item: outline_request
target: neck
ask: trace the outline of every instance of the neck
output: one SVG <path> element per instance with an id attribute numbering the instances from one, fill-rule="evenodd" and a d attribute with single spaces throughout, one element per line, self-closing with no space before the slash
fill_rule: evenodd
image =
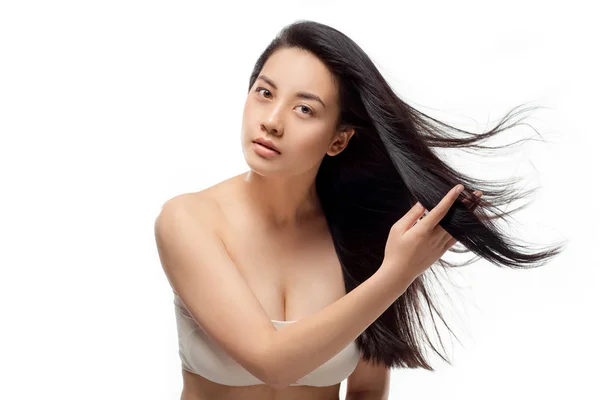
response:
<path id="1" fill-rule="evenodd" d="M 296 227 L 322 213 L 320 202 L 317 195 L 315 182 L 316 172 L 289 177 L 266 177 L 251 170 L 243 175 L 244 194 L 253 206 L 268 223 L 275 227 L 280 228 Z"/>

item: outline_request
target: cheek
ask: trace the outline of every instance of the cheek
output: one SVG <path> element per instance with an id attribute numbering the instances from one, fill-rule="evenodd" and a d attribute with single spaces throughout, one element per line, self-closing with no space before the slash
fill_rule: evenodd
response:
<path id="1" fill-rule="evenodd" d="M 328 132 L 324 130 L 313 130 L 309 132 L 305 131 L 300 135 L 299 133 L 299 139 L 295 143 L 295 148 L 299 150 L 300 156 L 304 158 L 308 157 L 317 159 L 323 157 L 324 153 L 327 151 L 329 143 L 328 137 Z"/>
<path id="2" fill-rule="evenodd" d="M 253 106 L 247 101 L 244 105 L 242 116 L 242 127 L 244 131 L 248 130 L 252 131 L 253 130 L 258 129 L 258 122 L 256 117 L 256 113 Z M 255 134 L 257 132 L 249 132 Z"/>
<path id="3" fill-rule="evenodd" d="M 246 121 L 247 120 L 249 115 L 250 107 L 248 100 L 244 103 L 244 104 L 242 116 L 244 121 Z"/>

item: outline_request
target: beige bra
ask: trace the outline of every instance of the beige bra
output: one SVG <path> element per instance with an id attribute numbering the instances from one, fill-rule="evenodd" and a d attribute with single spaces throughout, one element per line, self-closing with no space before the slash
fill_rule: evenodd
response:
<path id="1" fill-rule="evenodd" d="M 179 353 L 182 368 L 192 373 L 197 374 L 215 383 L 232 386 L 244 386 L 265 384 L 249 372 L 225 353 L 215 342 L 208 337 L 200 326 L 196 323 L 178 295 L 174 291 L 174 297 L 179 345 Z M 322 387 L 338 384 L 348 377 L 355 369 L 360 359 L 360 353 L 356 342 L 353 342 L 332 358 L 290 386 L 309 386 Z M 272 320 L 276 329 L 297 321 L 284 321 Z"/>

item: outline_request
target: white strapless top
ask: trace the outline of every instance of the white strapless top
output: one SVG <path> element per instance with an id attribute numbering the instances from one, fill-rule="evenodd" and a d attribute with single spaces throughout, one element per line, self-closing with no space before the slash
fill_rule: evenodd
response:
<path id="1" fill-rule="evenodd" d="M 234 386 L 244 386 L 265 384 L 246 370 L 226 353 L 212 340 L 208 337 L 204 331 L 195 321 L 183 303 L 180 297 L 174 292 L 174 297 L 179 345 L 179 353 L 182 368 L 192 373 L 200 375 L 209 380 L 219 384 Z M 309 386 L 322 387 L 338 384 L 348 377 L 355 369 L 360 359 L 360 353 L 356 341 L 352 343 L 322 365 L 294 383 L 290 386 Z M 271 320 L 277 329 L 297 321 L 285 321 Z"/>

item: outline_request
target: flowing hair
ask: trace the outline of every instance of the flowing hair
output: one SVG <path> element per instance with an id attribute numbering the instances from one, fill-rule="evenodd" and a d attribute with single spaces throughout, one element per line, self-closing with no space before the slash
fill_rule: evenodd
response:
<path id="1" fill-rule="evenodd" d="M 277 49 L 296 48 L 308 51 L 320 59 L 334 76 L 339 95 L 340 107 L 337 129 L 350 127 L 356 130 L 344 151 L 335 156 L 325 155 L 316 177 L 316 187 L 342 268 L 347 294 L 374 274 L 381 265 L 390 228 L 418 201 L 428 210 L 434 208 L 453 186 L 460 182 L 466 189 L 459 195 L 477 206 L 473 210 L 457 200 L 439 224 L 461 243 L 461 248 L 452 247 L 448 250 L 457 253 L 474 252 L 477 257 L 461 264 L 453 264 L 441 259 L 411 283 L 406 291 L 356 339 L 363 360 L 388 367 L 421 368 L 433 371 L 420 345 L 422 338 L 447 363 L 452 364 L 431 342 L 423 325 L 424 309 L 420 296 L 424 299 L 431 317 L 434 311 L 456 339 L 436 307 L 427 289 L 427 279 L 435 275 L 435 265 L 445 268 L 467 265 L 482 257 L 496 265 L 517 269 L 539 267 L 563 250 L 562 244 L 535 252 L 526 250 L 532 246 L 520 244 L 500 231 L 494 220 L 503 219 L 523 207 L 510 211 L 501 211 L 498 207 L 523 198 L 535 189 L 520 194 L 514 187 L 517 180 L 482 181 L 458 172 L 438 157 L 431 149 L 438 148 L 491 149 L 479 143 L 520 123 L 522 119 L 510 124 L 515 117 L 528 110 L 515 107 L 491 130 L 482 134 L 470 133 L 437 120 L 413 108 L 398 97 L 367 55 L 354 41 L 336 29 L 317 22 L 300 20 L 284 27 L 261 54 L 253 68 L 249 84 L 249 92 L 266 61 Z M 478 198 L 472 194 L 473 190 L 481 190 L 485 197 Z M 460 132 L 468 136 L 462 138 L 449 132 Z"/>

